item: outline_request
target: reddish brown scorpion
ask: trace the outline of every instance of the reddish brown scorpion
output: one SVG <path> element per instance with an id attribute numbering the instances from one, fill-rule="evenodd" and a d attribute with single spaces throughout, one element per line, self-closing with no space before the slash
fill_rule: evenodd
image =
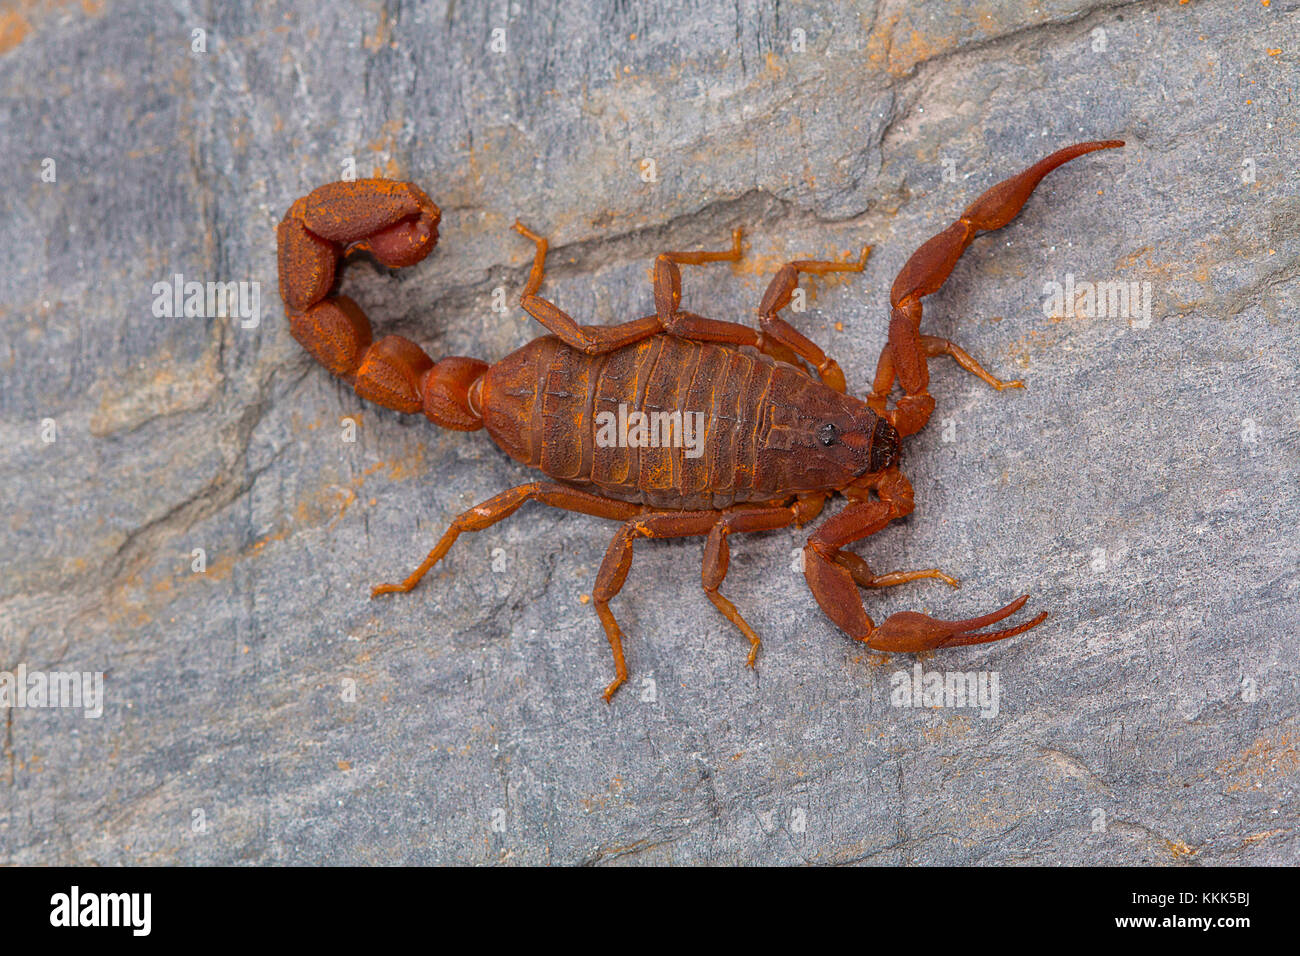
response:
<path id="1" fill-rule="evenodd" d="M 680 266 L 740 260 L 741 229 L 726 252 L 663 252 L 653 263 L 654 314 L 612 326 L 584 326 L 539 294 L 548 242 L 518 222 L 514 229 L 535 244 L 535 256 L 520 300 L 523 309 L 549 331 L 492 365 L 465 356 L 432 360 L 417 344 L 395 334 L 373 341 L 369 320 L 353 300 L 333 293 L 340 257 L 364 251 L 391 269 L 419 263 L 436 245 L 441 210 L 413 184 L 379 179 L 331 183 L 294 202 L 277 230 L 280 289 L 294 338 L 332 373 L 350 382 L 360 396 L 403 413 L 422 413 L 443 428 L 468 431 L 484 428 L 506 454 L 549 477 L 504 491 L 458 516 L 420 566 L 400 584 L 377 585 L 371 595 L 412 590 L 464 532 L 485 530 L 530 501 L 621 522 L 596 577 L 592 598 L 614 656 L 615 678 L 603 692 L 607 702 L 628 677 L 621 631 L 608 604 L 627 580 L 636 539 L 705 536 L 702 583 L 709 600 L 750 642 L 747 664 L 753 667 L 761 640 L 720 589 L 729 564 L 728 535 L 802 525 L 817 517 L 829 496 L 839 491 L 849 504 L 810 535 L 802 555 L 807 583 L 824 612 L 848 635 L 877 651 L 909 653 L 1002 640 L 1040 625 L 1047 613 L 1011 627 L 982 631 L 1021 610 L 1027 594 L 988 615 L 948 622 L 913 612 L 898 612 L 876 626 L 857 591 L 929 578 L 959 584 L 939 569 L 875 574 L 863 558 L 845 548 L 914 510 L 913 489 L 900 469 L 900 438 L 920 431 L 936 407 L 928 389 L 928 359 L 944 354 L 997 390 L 1022 387 L 1022 381 L 999 381 L 954 342 L 921 333 L 922 298 L 939 289 L 976 235 L 1010 223 L 1044 176 L 1066 162 L 1095 150 L 1124 146 L 1120 140 L 1069 145 L 986 191 L 953 224 L 924 243 L 905 264 L 891 287 L 889 336 L 879 358 L 872 391 L 865 401 L 849 395 L 840 366 L 779 315 L 791 302 L 800 275 L 863 271 L 870 246 L 857 261 L 791 261 L 776 271 L 758 307 L 758 330 L 682 310 Z M 621 408 L 627 413 L 667 413 L 669 438 L 683 414 L 704 414 L 699 454 L 691 455 L 681 442 L 601 441 L 601 415 Z M 896 382 L 903 392 L 892 409 L 887 405 Z"/>

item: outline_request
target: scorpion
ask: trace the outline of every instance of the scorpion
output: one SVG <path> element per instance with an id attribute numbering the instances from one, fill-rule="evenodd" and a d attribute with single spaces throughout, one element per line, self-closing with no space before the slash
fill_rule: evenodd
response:
<path id="1" fill-rule="evenodd" d="M 369 320 L 353 300 L 334 291 L 341 261 L 351 253 L 365 253 L 394 270 L 420 262 L 436 245 L 441 211 L 417 185 L 385 179 L 363 179 L 326 184 L 294 202 L 277 228 L 279 285 L 292 335 L 320 364 L 353 386 L 358 396 L 402 413 L 420 413 L 446 430 L 485 430 L 507 455 L 548 477 L 509 489 L 460 514 L 420 565 L 402 583 L 374 586 L 371 596 L 412 590 L 464 533 L 486 530 L 530 501 L 620 522 L 599 569 L 591 597 L 613 654 L 615 676 L 602 693 L 607 703 L 628 677 L 621 630 L 609 605 L 629 576 L 635 540 L 704 536 L 702 586 L 709 600 L 749 640 L 748 667 L 754 666 L 761 639 L 720 589 L 729 568 L 729 535 L 806 525 L 836 491 L 847 499 L 847 507 L 812 532 L 801 554 L 806 582 L 825 615 L 849 636 L 880 652 L 910 653 L 1003 640 L 1041 625 L 1047 612 L 1014 626 L 984 631 L 1021 610 L 1028 594 L 984 616 L 949 622 L 914 612 L 896 612 L 877 626 L 869 616 L 858 589 L 886 587 L 929 578 L 957 587 L 958 581 L 937 568 L 879 574 L 847 547 L 914 511 L 914 491 L 900 468 L 900 439 L 920 431 L 936 407 L 929 390 L 928 359 L 944 355 L 997 390 L 1023 387 L 1023 381 L 999 381 L 951 340 L 921 333 L 922 299 L 940 289 L 976 235 L 1008 225 L 1046 174 L 1085 153 L 1125 145 L 1112 139 L 1068 145 L 981 194 L 953 224 L 924 243 L 905 263 L 891 287 L 888 337 L 866 400 L 849 395 L 840 365 L 781 316 L 804 275 L 863 271 L 871 246 L 855 261 L 791 260 L 776 271 L 757 308 L 758 329 L 689 312 L 681 308 L 681 266 L 740 260 L 743 230 L 736 228 L 725 251 L 663 252 L 653 262 L 654 313 L 611 326 L 582 325 L 540 294 L 549 241 L 517 221 L 513 227 L 535 247 L 520 305 L 548 331 L 494 364 L 455 355 L 436 362 L 411 340 L 392 334 L 374 341 Z M 642 413 L 677 411 L 706 415 L 699 454 L 689 455 L 678 445 L 601 441 L 596 420 L 620 406 Z"/>

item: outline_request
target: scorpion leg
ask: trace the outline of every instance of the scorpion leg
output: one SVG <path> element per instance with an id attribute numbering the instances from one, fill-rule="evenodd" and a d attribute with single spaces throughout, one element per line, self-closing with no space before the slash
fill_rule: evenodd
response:
<path id="1" fill-rule="evenodd" d="M 929 335 L 920 335 L 922 350 L 927 357 L 935 357 L 945 355 L 952 357 L 960 367 L 979 378 L 998 392 L 1008 388 L 1023 388 L 1025 383 L 1021 380 L 1002 381 L 998 379 L 986 370 L 971 356 L 963 349 L 947 339 Z"/>
<path id="2" fill-rule="evenodd" d="M 873 391 L 867 402 L 872 409 L 888 420 L 904 437 L 922 429 L 933 411 L 935 402 L 928 392 L 928 367 L 925 359 L 939 353 L 929 351 L 919 330 L 922 314 L 921 299 L 941 288 L 962 254 L 978 233 L 1002 228 L 1017 215 L 1040 181 L 1051 171 L 1073 159 L 1096 150 L 1123 146 L 1123 141 L 1098 141 L 1075 144 L 1057 151 L 1010 178 L 994 186 L 977 198 L 954 224 L 922 245 L 901 269 L 891 289 L 891 317 L 888 342 L 879 359 Z M 982 369 L 965 353 L 953 346 L 939 350 L 954 357 L 963 366 L 999 389 L 1016 383 L 1001 383 Z M 905 392 L 893 409 L 886 409 L 889 394 L 895 379 Z"/>
<path id="3" fill-rule="evenodd" d="M 766 340 L 752 328 L 735 322 L 712 319 L 680 309 L 681 295 L 681 276 L 679 264 L 690 265 L 721 261 L 738 261 L 742 255 L 741 242 L 743 233 L 739 227 L 733 230 L 733 248 L 724 252 L 669 252 L 660 254 L 656 259 L 653 278 L 656 315 L 663 331 L 691 340 L 723 343 L 728 345 L 754 347 L 780 360 L 798 366 L 798 359 L 794 350 L 774 340 Z"/>
<path id="4" fill-rule="evenodd" d="M 718 511 L 685 511 L 681 512 L 648 512 L 627 520 L 611 541 L 598 573 L 593 593 L 593 603 L 603 626 L 614 657 L 616 678 L 605 688 L 603 695 L 607 703 L 628 677 L 622 643 L 622 632 L 607 603 L 621 590 L 631 566 L 634 540 L 639 537 L 656 539 L 707 535 L 719 518 Z"/>
<path id="5" fill-rule="evenodd" d="M 801 524 L 817 516 L 825 500 L 825 494 L 804 495 L 788 506 L 749 506 L 732 511 L 650 512 L 628 519 L 611 542 L 598 573 L 592 600 L 603 625 L 614 656 L 616 677 L 603 693 L 607 702 L 628 677 L 622 642 L 622 632 L 607 603 L 618 594 L 626 580 L 633 557 L 633 543 L 637 537 L 656 539 L 707 535 L 701 582 L 706 594 L 723 615 L 740 629 L 751 645 L 746 665 L 753 667 L 761 640 L 729 600 L 718 592 L 729 564 L 729 549 L 726 538 L 729 533 L 777 529 L 795 523 Z"/>
<path id="6" fill-rule="evenodd" d="M 362 310 L 348 297 L 331 295 L 341 257 L 364 250 L 390 269 L 412 265 L 423 259 L 436 245 L 441 211 L 424 193 L 413 184 L 377 179 L 330 183 L 295 201 L 277 228 L 279 283 L 293 337 L 328 370 L 352 384 L 359 395 L 391 409 L 409 413 L 422 411 L 437 424 L 462 431 L 480 428 L 483 421 L 468 401 L 468 387 L 488 367 L 474 358 L 450 357 L 436 363 L 414 342 L 393 334 L 372 342 L 371 324 Z"/>
<path id="7" fill-rule="evenodd" d="M 908 571 L 888 572 L 880 575 L 872 572 L 867 562 L 854 552 L 840 551 L 835 556 L 836 561 L 848 569 L 855 582 L 861 587 L 876 588 L 890 587 L 918 580 L 929 579 L 940 580 L 954 588 L 960 588 L 960 582 L 954 577 L 936 568 Z"/>
<path id="8" fill-rule="evenodd" d="M 528 280 L 522 293 L 520 303 L 526 312 L 567 345 L 590 355 L 604 354 L 634 343 L 659 332 L 661 327 L 656 317 L 652 316 L 606 327 L 579 325 L 573 318 L 549 301 L 536 295 L 544 278 L 545 262 L 549 244 L 547 240 L 517 221 L 514 227 L 517 232 L 534 242 L 536 249 Z"/>
<path id="9" fill-rule="evenodd" d="M 867 614 L 857 588 L 858 578 L 841 547 L 872 534 L 913 510 L 912 489 L 904 476 L 894 468 L 884 473 L 877 487 L 878 501 L 865 500 L 854 504 L 824 524 L 811 536 L 805 549 L 805 573 L 810 589 L 825 612 L 845 633 L 879 651 L 902 653 L 989 642 L 1011 637 L 1035 627 L 1047 617 L 1045 612 L 1018 626 L 980 633 L 979 629 L 996 623 L 1020 610 L 1028 599 L 1027 595 L 988 615 L 960 621 L 940 621 L 912 611 L 893 614 L 878 627 Z M 882 584 L 887 576 L 872 576 L 870 584 Z"/>
<path id="10" fill-rule="evenodd" d="M 758 310 L 762 333 L 760 349 L 782 358 L 781 351 L 792 352 L 816 369 L 822 382 L 837 391 L 844 392 L 846 385 L 843 373 L 838 364 L 827 356 L 819 347 L 779 316 L 778 312 L 789 304 L 797 286 L 800 273 L 819 275 L 836 272 L 862 272 L 872 247 L 865 246 L 858 262 L 841 262 L 806 260 L 792 261 L 781 267 L 768 285 Z"/>
<path id="11" fill-rule="evenodd" d="M 738 323 L 707 318 L 681 309 L 681 273 L 678 265 L 698 265 L 715 262 L 736 262 L 742 258 L 742 229 L 737 228 L 732 231 L 732 249 L 719 252 L 687 252 L 673 251 L 662 253 L 656 257 L 653 275 L 653 287 L 657 318 L 663 331 L 691 340 L 717 342 L 739 346 L 759 346 L 759 335 L 752 329 Z"/>
<path id="12" fill-rule="evenodd" d="M 533 500 L 566 510 L 617 520 L 626 520 L 638 512 L 639 506 L 605 498 L 553 482 L 534 482 L 507 490 L 459 515 L 419 567 L 400 584 L 381 584 L 372 589 L 371 598 L 388 593 L 411 591 L 429 571 L 446 555 L 461 533 L 483 530 L 512 514 L 527 501 Z"/>
<path id="13" fill-rule="evenodd" d="M 654 284 L 657 314 L 611 326 L 583 326 L 552 303 L 536 295 L 544 276 L 544 263 L 548 248 L 547 240 L 518 222 L 514 229 L 536 244 L 535 258 L 521 300 L 522 307 L 549 331 L 571 347 L 590 355 L 604 354 L 662 332 L 699 341 L 710 341 L 742 346 L 759 344 L 759 336 L 753 329 L 734 323 L 706 318 L 677 308 L 680 301 L 680 272 L 676 264 L 700 264 L 719 261 L 735 261 L 741 257 L 742 229 L 733 230 L 733 249 L 720 252 L 670 252 L 659 255 L 656 260 Z"/>
<path id="14" fill-rule="evenodd" d="M 756 633 L 740 614 L 732 602 L 720 593 L 719 589 L 728 571 L 730 552 L 727 538 L 729 534 L 779 529 L 796 522 L 802 524 L 819 512 L 824 502 L 825 495 L 802 499 L 787 507 L 749 507 L 727 512 L 712 526 L 706 542 L 702 571 L 702 584 L 707 596 L 723 615 L 741 631 L 751 645 L 746 665 L 753 669 L 761 642 Z"/>

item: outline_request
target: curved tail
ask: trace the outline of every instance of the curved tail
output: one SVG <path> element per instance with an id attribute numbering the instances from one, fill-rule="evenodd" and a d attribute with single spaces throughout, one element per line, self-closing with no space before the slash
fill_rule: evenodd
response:
<path id="1" fill-rule="evenodd" d="M 408 413 L 422 412 L 441 427 L 471 431 L 483 426 L 482 418 L 470 397 L 470 389 L 487 368 L 487 364 L 473 358 L 449 357 L 435 363 L 415 342 L 394 334 L 374 342 L 369 318 L 350 298 L 332 294 L 340 259 L 354 251 L 366 251 L 390 269 L 412 265 L 423 259 L 437 243 L 440 209 L 414 184 L 378 179 L 326 184 L 294 202 L 277 229 L 279 283 L 292 335 L 321 364 L 353 385 L 358 395 L 392 409 Z"/>

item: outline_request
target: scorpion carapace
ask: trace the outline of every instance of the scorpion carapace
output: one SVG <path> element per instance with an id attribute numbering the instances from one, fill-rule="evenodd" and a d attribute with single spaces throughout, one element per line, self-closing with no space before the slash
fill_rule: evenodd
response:
<path id="1" fill-rule="evenodd" d="M 592 598 L 614 655 L 615 677 L 603 693 L 607 701 L 627 678 L 621 631 L 608 605 L 628 576 L 636 538 L 705 537 L 702 583 L 706 595 L 751 643 L 747 662 L 752 668 L 761 641 L 720 588 L 729 566 L 728 535 L 804 524 L 818 516 L 828 496 L 839 491 L 849 504 L 810 535 L 803 553 L 806 582 L 825 613 L 846 633 L 877 651 L 913 652 L 1001 640 L 1038 626 L 1046 612 L 1018 625 L 985 631 L 1023 608 L 1027 595 L 983 617 L 944 622 L 912 611 L 893 614 L 877 627 L 867 613 L 859 591 L 932 577 L 956 588 L 958 581 L 936 568 L 878 574 L 846 547 L 913 511 L 913 490 L 899 467 L 900 439 L 923 428 L 935 407 L 928 390 L 928 358 L 946 354 L 998 391 L 1023 383 L 999 381 L 952 341 L 920 333 L 921 299 L 940 288 L 975 235 L 1010 223 L 1044 176 L 1070 159 L 1124 143 L 1102 140 L 1067 146 L 983 193 L 954 224 L 924 243 L 902 268 L 891 290 L 891 321 L 870 394 L 864 402 L 846 393 L 841 367 L 781 317 L 802 275 L 863 271 L 870 246 L 855 261 L 791 261 L 777 271 L 758 306 L 758 330 L 682 310 L 680 266 L 741 259 L 741 230 L 734 230 L 730 249 L 712 252 L 666 252 L 656 258 L 653 276 L 654 314 L 608 327 L 582 325 L 540 295 L 548 242 L 517 222 L 515 228 L 536 247 L 520 305 L 549 331 L 493 365 L 472 358 L 448 357 L 435 362 L 410 340 L 392 334 L 373 342 L 369 320 L 354 302 L 333 292 L 340 257 L 363 250 L 388 267 L 410 266 L 427 256 L 436 242 L 440 209 L 412 184 L 375 179 L 327 184 L 294 203 L 278 228 L 280 287 L 293 336 L 328 370 L 353 384 L 358 394 L 393 410 L 422 413 L 446 429 L 486 430 L 506 453 L 549 477 L 501 493 L 458 516 L 428 556 L 403 583 L 376 586 L 371 595 L 411 590 L 464 533 L 489 528 L 529 500 L 621 522 L 598 572 Z M 896 382 L 903 395 L 888 406 Z M 623 429 L 635 418 L 639 432 Z"/>

